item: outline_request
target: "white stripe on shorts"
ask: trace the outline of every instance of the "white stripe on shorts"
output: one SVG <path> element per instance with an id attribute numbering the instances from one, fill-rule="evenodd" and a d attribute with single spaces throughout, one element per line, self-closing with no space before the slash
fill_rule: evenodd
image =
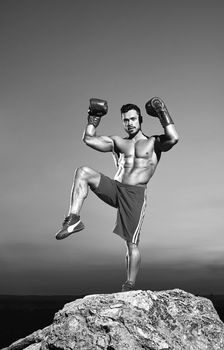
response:
<path id="1" fill-rule="evenodd" d="M 144 201 L 142 207 L 140 216 L 139 221 L 137 227 L 133 236 L 132 243 L 137 244 L 139 237 L 141 229 L 141 228 L 145 214 L 147 201 L 146 202 L 147 196 L 147 189 L 146 187 L 144 194 Z"/>

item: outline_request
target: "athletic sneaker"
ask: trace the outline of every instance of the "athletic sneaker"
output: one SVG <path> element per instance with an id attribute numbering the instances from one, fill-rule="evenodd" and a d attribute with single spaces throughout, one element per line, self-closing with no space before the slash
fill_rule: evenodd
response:
<path id="1" fill-rule="evenodd" d="M 61 240 L 66 238 L 70 235 L 76 232 L 80 231 L 84 229 L 84 225 L 80 219 L 80 216 L 79 216 L 75 214 L 70 214 L 70 215 L 65 217 L 64 221 L 60 230 L 56 233 L 55 237 L 57 240 Z"/>
<path id="2" fill-rule="evenodd" d="M 130 291 L 134 290 L 135 283 L 131 281 L 126 281 L 122 286 L 122 292 Z"/>

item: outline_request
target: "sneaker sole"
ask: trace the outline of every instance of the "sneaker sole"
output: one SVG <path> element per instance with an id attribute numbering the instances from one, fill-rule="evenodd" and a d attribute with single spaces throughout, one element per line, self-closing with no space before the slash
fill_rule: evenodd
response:
<path id="1" fill-rule="evenodd" d="M 57 240 L 61 240 L 66 238 L 74 233 L 78 232 L 84 229 L 85 227 L 83 223 L 81 222 L 74 230 L 70 232 L 66 231 L 63 233 L 56 233 L 55 237 Z"/>
<path id="2" fill-rule="evenodd" d="M 126 284 L 122 285 L 122 289 L 121 292 L 126 292 L 135 290 L 135 285 L 131 286 L 132 285 L 124 285 Z"/>

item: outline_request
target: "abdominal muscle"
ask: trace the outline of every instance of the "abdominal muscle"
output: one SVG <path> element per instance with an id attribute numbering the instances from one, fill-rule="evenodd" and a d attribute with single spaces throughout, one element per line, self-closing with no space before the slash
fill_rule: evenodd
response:
<path id="1" fill-rule="evenodd" d="M 135 161 L 132 165 L 128 162 L 124 162 L 124 164 L 119 164 L 118 170 L 114 178 L 116 180 L 122 183 L 130 185 L 144 186 L 147 184 L 154 173 L 156 168 L 156 164 L 144 159 L 139 159 Z"/>

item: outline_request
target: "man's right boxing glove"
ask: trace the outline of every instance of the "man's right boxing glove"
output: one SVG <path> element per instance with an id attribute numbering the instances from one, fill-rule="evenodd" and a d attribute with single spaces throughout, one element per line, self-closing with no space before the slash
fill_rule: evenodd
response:
<path id="1" fill-rule="evenodd" d="M 91 98 L 90 101 L 89 109 L 88 114 L 88 124 L 92 124 L 95 128 L 96 127 L 99 125 L 102 115 L 103 116 L 107 113 L 108 109 L 107 101 L 95 98 Z"/>
<path id="2" fill-rule="evenodd" d="M 167 108 L 161 98 L 157 97 L 152 97 L 145 105 L 146 113 L 154 117 L 158 117 L 163 127 L 164 127 L 170 124 L 174 124 L 174 123 L 167 109 Z"/>

